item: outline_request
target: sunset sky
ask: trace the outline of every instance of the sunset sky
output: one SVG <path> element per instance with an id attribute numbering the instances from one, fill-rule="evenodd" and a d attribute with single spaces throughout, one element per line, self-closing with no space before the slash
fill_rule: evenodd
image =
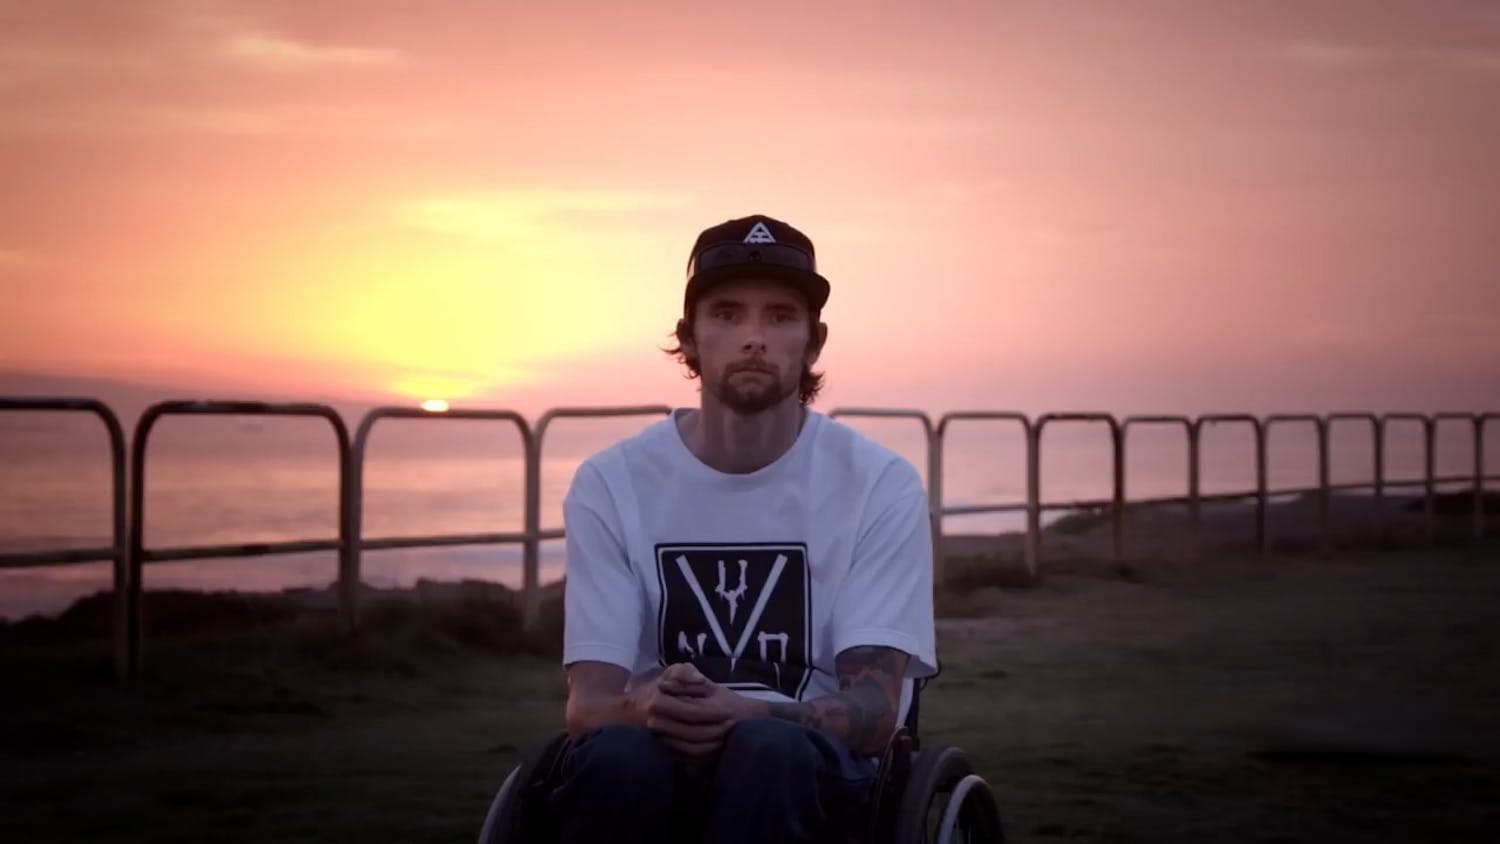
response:
<path id="1" fill-rule="evenodd" d="M 196 395 L 250 393 L 527 407 L 594 403 L 693 402 L 693 388 L 660 350 L 679 311 L 687 250 L 700 228 L 754 211 L 778 216 L 811 235 L 832 288 L 825 408 L 841 405 L 1155 411 L 1500 408 L 1500 4 L 1492 2 L 867 3 L 345 2 L 0 2 L 0 370 L 161 383 Z"/>

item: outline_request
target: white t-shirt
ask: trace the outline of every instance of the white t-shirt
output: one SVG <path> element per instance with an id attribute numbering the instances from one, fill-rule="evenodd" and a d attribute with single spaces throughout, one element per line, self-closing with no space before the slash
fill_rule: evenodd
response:
<path id="1" fill-rule="evenodd" d="M 679 412 L 595 455 L 580 466 L 565 500 L 566 562 L 564 664 L 595 660 L 628 668 L 633 689 L 673 662 L 691 661 L 705 676 L 742 694 L 768 700 L 810 700 L 838 691 L 834 656 L 854 646 L 888 646 L 909 654 L 908 679 L 936 674 L 932 593 L 932 551 L 927 497 L 916 469 L 904 458 L 842 424 L 810 410 L 794 445 L 774 463 L 749 474 L 724 474 L 704 464 L 685 446 L 675 422 Z M 904 719 L 911 695 L 907 682 L 899 716 Z"/>

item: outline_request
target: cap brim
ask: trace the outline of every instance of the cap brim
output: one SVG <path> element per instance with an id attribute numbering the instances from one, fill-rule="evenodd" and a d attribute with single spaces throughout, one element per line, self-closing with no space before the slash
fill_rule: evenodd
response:
<path id="1" fill-rule="evenodd" d="M 769 263 L 737 264 L 702 271 L 689 280 L 685 294 L 685 303 L 690 303 L 713 287 L 729 281 L 751 279 L 769 279 L 785 282 L 796 288 L 806 296 L 811 310 L 817 311 L 823 308 L 830 296 L 830 283 L 816 272 Z"/>

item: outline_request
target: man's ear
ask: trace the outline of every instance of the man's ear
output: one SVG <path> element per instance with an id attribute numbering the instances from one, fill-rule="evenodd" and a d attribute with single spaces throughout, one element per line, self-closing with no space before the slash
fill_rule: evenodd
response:
<path id="1" fill-rule="evenodd" d="M 813 328 L 813 336 L 810 340 L 806 356 L 806 362 L 808 366 L 815 365 L 826 343 L 828 334 L 828 327 L 826 323 L 818 322 Z"/>

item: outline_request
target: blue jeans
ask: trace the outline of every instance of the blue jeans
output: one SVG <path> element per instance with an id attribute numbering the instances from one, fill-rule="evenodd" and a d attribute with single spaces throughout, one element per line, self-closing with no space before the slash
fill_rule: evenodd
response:
<path id="1" fill-rule="evenodd" d="M 703 841 L 726 844 L 821 842 L 832 833 L 844 834 L 850 817 L 863 817 L 879 767 L 874 759 L 857 756 L 835 739 L 810 728 L 778 719 L 755 719 L 733 726 L 714 765 L 697 769 L 684 764 L 647 730 L 626 726 L 604 726 L 578 737 L 563 760 L 561 782 L 551 795 L 551 809 L 560 823 L 562 844 Z"/>

